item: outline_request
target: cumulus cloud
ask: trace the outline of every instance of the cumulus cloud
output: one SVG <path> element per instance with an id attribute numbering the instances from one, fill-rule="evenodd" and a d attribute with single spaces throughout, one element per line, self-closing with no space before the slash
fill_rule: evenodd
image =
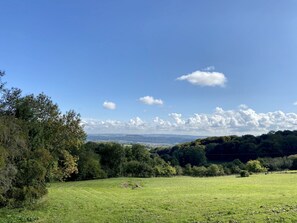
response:
<path id="1" fill-rule="evenodd" d="M 176 80 L 184 81 L 188 81 L 190 83 L 194 85 L 205 86 L 209 86 L 213 87 L 215 86 L 219 86 L 223 87 L 227 81 L 227 79 L 223 73 L 215 72 L 211 71 L 213 70 L 211 69 L 215 67 L 209 67 L 205 69 L 207 70 L 199 71 L 199 70 L 192 73 L 191 74 L 183 75 L 177 78 Z"/>
<path id="2" fill-rule="evenodd" d="M 173 119 L 177 125 L 185 124 L 185 122 L 182 118 L 182 114 L 174 113 L 169 114 L 169 115 L 172 119 L 173 117 Z"/>
<path id="3" fill-rule="evenodd" d="M 140 117 L 136 117 L 131 119 L 130 120 L 128 124 L 131 128 L 131 126 L 134 127 L 132 126 L 138 127 L 146 125 L 144 124 L 146 123 L 139 118 Z"/>
<path id="4" fill-rule="evenodd" d="M 115 110 L 116 108 L 116 104 L 114 102 L 106 101 L 105 101 L 102 106 L 106 109 L 111 110 Z"/>
<path id="5" fill-rule="evenodd" d="M 139 101 L 145 104 L 150 105 L 163 105 L 163 101 L 160 99 L 154 99 L 154 97 L 150 96 L 145 96 L 140 98 L 139 97 Z"/>
<path id="6" fill-rule="evenodd" d="M 264 113 L 259 113 L 245 105 L 241 105 L 237 108 L 232 110 L 225 110 L 220 107 L 215 108 L 213 112 L 209 114 L 196 113 L 188 117 L 183 117 L 183 115 L 179 113 L 171 113 L 165 118 L 156 117 L 147 122 L 138 117 L 133 118 L 127 121 L 123 121 L 109 120 L 103 121 L 88 119 L 83 119 L 83 124 L 87 133 L 163 133 L 186 134 L 210 136 L 219 135 L 227 135 L 234 134 L 238 135 L 249 134 L 256 134 L 256 135 L 269 132 L 271 130 L 293 130 L 297 129 L 297 113 L 286 113 L 282 111 L 276 111 Z"/>
<path id="7" fill-rule="evenodd" d="M 82 119 L 82 125 L 87 133 L 90 134 L 111 133 L 122 133 L 127 134 L 125 133 L 130 133 L 132 134 L 141 132 L 144 133 L 147 127 L 147 124 L 142 120 L 138 117 L 134 117 L 136 118 L 131 118 L 130 120 L 125 122 L 116 120 L 107 120 L 87 119 Z"/>

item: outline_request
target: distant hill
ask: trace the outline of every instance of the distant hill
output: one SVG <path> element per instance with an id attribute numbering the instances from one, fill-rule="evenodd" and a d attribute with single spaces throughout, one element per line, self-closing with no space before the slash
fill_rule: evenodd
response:
<path id="1" fill-rule="evenodd" d="M 206 138 L 201 136 L 183 135 L 160 134 L 89 134 L 87 138 L 88 141 L 101 142 L 116 142 L 125 144 L 129 144 L 136 143 L 155 146 L 164 146 L 168 145 L 168 146 L 192 141 L 201 138 Z"/>

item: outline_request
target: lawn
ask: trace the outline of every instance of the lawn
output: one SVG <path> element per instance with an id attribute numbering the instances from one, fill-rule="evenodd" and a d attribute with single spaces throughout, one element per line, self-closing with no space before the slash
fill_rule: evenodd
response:
<path id="1" fill-rule="evenodd" d="M 60 183 L 54 183 L 49 186 L 49 193 L 35 208 L 19 209 L 0 209 L 0 222 L 27 222 L 66 223 L 74 222 L 78 223 L 101 222 L 214 222 L 297 222 L 297 174 L 274 173 L 266 175 L 253 175 L 247 178 L 241 178 L 234 176 L 230 176 L 206 178 L 181 177 L 165 178 L 119 178 L 100 180 Z"/>

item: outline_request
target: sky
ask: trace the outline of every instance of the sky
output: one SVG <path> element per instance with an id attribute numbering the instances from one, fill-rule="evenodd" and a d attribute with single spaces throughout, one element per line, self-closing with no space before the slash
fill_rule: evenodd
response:
<path id="1" fill-rule="evenodd" d="M 45 92 L 64 112 L 73 109 L 81 115 L 86 133 L 162 133 L 198 135 L 262 134 L 271 130 L 297 129 L 297 0 L 251 0 L 247 1 L 229 0 L 222 1 L 206 0 L 157 0 L 144 1 L 134 0 L 117 1 L 85 0 L 0 0 L 0 25 L 1 29 L 0 44 L 0 70 L 7 72 L 4 79 L 9 87 L 20 87 L 24 94 Z"/>

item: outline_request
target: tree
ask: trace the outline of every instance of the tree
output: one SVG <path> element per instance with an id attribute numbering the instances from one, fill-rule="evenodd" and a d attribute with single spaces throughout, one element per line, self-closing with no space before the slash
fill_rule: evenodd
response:
<path id="1" fill-rule="evenodd" d="M 249 177 L 249 175 L 250 175 L 248 171 L 244 170 L 241 170 L 240 173 L 240 177 Z"/>
<path id="2" fill-rule="evenodd" d="M 78 158 L 75 154 L 80 149 L 84 142 L 85 138 L 85 134 L 80 123 L 80 116 L 73 111 L 62 114 L 57 105 L 53 103 L 51 99 L 44 94 L 23 96 L 21 90 L 16 88 L 7 89 L 1 79 L 5 74 L 0 71 L 0 91 L 1 95 L 0 102 L 0 206 L 11 205 L 19 205 L 25 202 L 32 202 L 46 194 L 46 182 L 53 179 L 64 180 L 77 171 L 77 162 Z"/>
<path id="3" fill-rule="evenodd" d="M 268 170 L 260 164 L 262 163 L 258 160 L 251 160 L 247 162 L 246 167 L 249 172 L 255 172 L 253 173 L 264 172 Z"/>
<path id="4" fill-rule="evenodd" d="M 121 145 L 117 143 L 99 143 L 95 151 L 101 158 L 101 163 L 102 167 L 105 171 L 107 173 L 108 177 L 115 177 L 122 176 L 123 172 L 123 169 L 126 157 L 125 158 L 126 151 L 125 153 L 125 148 Z"/>
<path id="5" fill-rule="evenodd" d="M 291 167 L 290 168 L 290 169 L 295 170 L 297 170 L 297 155 L 295 154 L 296 155 L 292 155 L 288 157 L 291 161 L 292 163 Z"/>
<path id="6" fill-rule="evenodd" d="M 124 175 L 130 177 L 150 177 L 154 176 L 154 171 L 153 169 L 148 163 L 136 161 L 135 159 L 124 164 Z"/>
<path id="7" fill-rule="evenodd" d="M 136 160 L 140 162 L 146 162 L 150 159 L 150 155 L 149 151 L 145 148 L 145 146 L 138 144 L 134 144 L 133 146 L 132 144 L 131 153 L 131 159 Z"/>
<path id="8" fill-rule="evenodd" d="M 80 180 L 88 180 L 95 179 L 106 178 L 107 176 L 107 174 L 101 169 L 100 160 L 100 156 L 92 151 L 93 150 L 83 149 L 81 150 L 79 154 L 78 168 L 77 179 Z"/>
<path id="9" fill-rule="evenodd" d="M 197 167 L 198 166 L 194 166 L 192 169 L 192 176 L 196 176 L 200 177 L 207 176 L 207 168 L 203 166 Z"/>
<path id="10" fill-rule="evenodd" d="M 224 175 L 224 171 L 222 166 L 221 165 L 211 164 L 207 169 L 207 176 L 217 176 Z"/>

